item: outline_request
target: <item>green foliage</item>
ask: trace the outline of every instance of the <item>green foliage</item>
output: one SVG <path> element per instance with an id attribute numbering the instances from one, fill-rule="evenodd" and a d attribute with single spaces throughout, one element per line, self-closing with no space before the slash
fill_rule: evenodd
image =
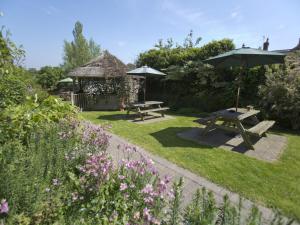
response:
<path id="1" fill-rule="evenodd" d="M 203 188 L 202 191 L 199 189 L 197 190 L 191 203 L 186 207 L 184 215 L 184 223 L 187 224 L 196 225 L 213 224 L 214 221 L 216 216 L 216 210 L 217 210 L 213 194 L 211 192 L 207 192 L 205 188 Z"/>
<path id="2" fill-rule="evenodd" d="M 191 37 L 188 37 L 188 42 L 184 47 L 180 46 L 173 48 L 171 44 L 167 47 L 162 44 L 156 45 L 158 48 L 151 49 L 145 52 L 140 54 L 136 63 L 138 67 L 140 66 L 147 65 L 156 69 L 166 69 L 171 66 L 182 66 L 186 63 L 190 61 L 196 61 L 203 60 L 209 57 L 234 49 L 234 45 L 231 39 L 225 39 L 218 41 L 213 41 L 200 47 L 195 47 L 195 44 L 191 44 L 192 42 Z"/>
<path id="3" fill-rule="evenodd" d="M 100 55 L 100 46 L 93 41 L 93 39 L 88 40 L 84 37 L 83 32 L 83 26 L 78 20 L 75 24 L 75 29 L 74 27 L 73 33 L 74 41 L 70 42 L 65 41 L 64 44 L 64 67 L 68 70 L 82 65 L 86 63 L 93 58 Z"/>
<path id="4" fill-rule="evenodd" d="M 11 105 L 15 105 L 24 102 L 27 95 L 32 95 L 37 93 L 41 96 L 46 96 L 36 83 L 32 74 L 24 69 L 20 65 L 24 58 L 25 53 L 22 47 L 18 47 L 11 41 L 9 33 L 5 35 L 3 29 L 1 29 L 0 34 L 0 97 L 0 111 Z"/>
<path id="5" fill-rule="evenodd" d="M 182 219 L 181 205 L 182 197 L 183 179 L 182 177 L 181 177 L 178 182 L 174 182 L 173 185 L 173 194 L 172 198 L 170 202 L 170 210 L 167 216 L 166 223 L 166 224 L 173 225 L 180 224 L 180 222 Z"/>
<path id="6" fill-rule="evenodd" d="M 185 107 L 193 107 L 199 109 L 202 111 L 212 111 L 220 108 L 221 107 L 227 107 L 233 104 L 235 84 L 234 81 L 235 76 L 234 71 L 230 72 L 225 70 L 215 70 L 211 67 L 201 62 L 203 61 L 190 61 L 183 66 L 173 66 L 169 67 L 166 85 L 166 89 L 171 90 L 172 88 L 172 93 L 167 93 L 168 104 L 174 109 Z M 223 76 L 225 72 L 226 76 Z"/>
<path id="7" fill-rule="evenodd" d="M 25 58 L 25 50 L 24 50 L 22 45 L 18 46 L 11 40 L 11 33 L 2 26 L 0 30 L 0 74 L 6 73 L 3 69 L 4 67 L 8 67 L 5 69 L 9 69 L 9 66 L 15 65 L 17 66 L 21 66 Z"/>
<path id="8" fill-rule="evenodd" d="M 48 124 L 41 127 L 35 127 L 36 133 L 33 133 L 26 146 L 18 140 L 6 142 L 0 149 L 0 176 L 1 180 L 0 187 L 0 198 L 5 198 L 9 199 L 9 203 L 14 206 L 10 209 L 16 213 L 26 213 L 26 215 L 32 215 L 32 213 L 35 209 L 37 202 L 41 201 L 42 194 L 50 181 L 60 174 L 64 172 L 66 165 L 64 158 L 65 153 L 74 149 L 74 141 L 67 142 L 58 138 L 58 133 L 62 130 L 52 124 Z"/>
<path id="9" fill-rule="evenodd" d="M 23 142 L 23 143 L 27 143 L 29 138 L 32 134 L 35 131 L 36 127 L 53 122 L 56 122 L 65 117 L 76 112 L 76 109 L 68 103 L 63 102 L 59 99 L 53 97 L 49 97 L 39 102 L 36 95 L 36 99 L 28 98 L 26 103 L 15 106 L 10 106 L 1 112 L 0 117 L 2 122 L 0 125 L 0 143 L 4 143 L 13 140 L 19 140 Z"/>
<path id="10" fill-rule="evenodd" d="M 137 66 L 147 65 L 157 69 L 163 69 L 168 75 L 166 80 L 161 80 L 161 83 L 151 84 L 150 88 L 147 92 L 150 98 L 154 99 L 158 98 L 163 99 L 174 109 L 185 107 L 194 107 L 203 111 L 209 111 L 227 106 L 233 103 L 232 98 L 233 94 L 232 90 L 236 85 L 232 82 L 235 77 L 235 73 L 228 70 L 214 70 L 213 68 L 202 63 L 202 60 L 233 49 L 234 47 L 232 40 L 226 39 L 218 41 L 213 41 L 200 47 L 195 47 L 197 41 L 194 43 L 192 39 L 192 33 L 190 33 L 187 38 L 183 46 L 172 47 L 172 43 L 170 40 L 168 46 L 161 43 L 158 45 L 158 49 L 151 49 L 147 52 L 141 53 L 137 61 Z M 165 91 L 163 95 L 161 90 L 172 90 L 172 92 Z"/>
<path id="11" fill-rule="evenodd" d="M 266 117 L 274 119 L 278 122 L 283 126 L 288 127 L 299 130 L 300 128 L 300 68 L 299 64 L 300 58 L 300 51 L 289 54 L 286 59 L 286 63 L 285 67 L 271 67 L 267 70 L 266 75 L 266 80 L 265 84 L 260 86 L 259 95 L 261 98 L 260 104 L 263 110 Z"/>
<path id="12" fill-rule="evenodd" d="M 65 72 L 63 68 L 59 67 L 56 67 L 47 66 L 43 67 L 36 73 L 37 83 L 41 85 L 42 87 L 46 89 L 51 90 L 55 89 L 58 82 L 60 80 L 64 78 L 65 78 Z"/>
<path id="13" fill-rule="evenodd" d="M 26 86 L 24 82 L 23 82 L 17 77 L 13 75 L 5 75 L 0 78 L 0 109 L 4 109 L 10 105 L 20 104 L 20 103 L 24 102 L 26 95 Z"/>

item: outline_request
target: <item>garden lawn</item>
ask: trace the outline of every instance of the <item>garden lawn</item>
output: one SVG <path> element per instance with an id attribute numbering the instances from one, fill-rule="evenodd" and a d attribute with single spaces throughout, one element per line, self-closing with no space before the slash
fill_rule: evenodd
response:
<path id="1" fill-rule="evenodd" d="M 173 162 L 182 167 L 187 169 L 229 189 L 255 202 L 271 207 L 276 207 L 282 210 L 286 215 L 300 220 L 300 135 L 284 133 L 280 133 L 288 137 L 288 146 L 279 160 L 275 163 L 271 163 L 260 161 L 242 154 L 221 149 L 204 146 L 179 138 L 176 134 L 181 131 L 197 126 L 193 121 L 196 117 L 190 116 L 174 115 L 174 119 L 167 120 L 148 124 L 136 124 L 125 120 L 119 119 L 118 115 L 125 114 L 125 112 L 83 112 L 81 115 L 86 119 L 96 123 L 112 125 L 111 132 L 123 137 L 133 143 L 142 147 L 150 152 L 165 158 Z"/>

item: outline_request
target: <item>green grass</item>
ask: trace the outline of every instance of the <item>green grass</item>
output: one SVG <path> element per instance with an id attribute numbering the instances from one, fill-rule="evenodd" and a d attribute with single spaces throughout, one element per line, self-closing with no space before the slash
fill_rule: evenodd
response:
<path id="1" fill-rule="evenodd" d="M 287 215 L 300 220 L 300 135 L 285 133 L 280 133 L 288 137 L 288 146 L 279 160 L 275 163 L 268 163 L 254 159 L 239 153 L 223 150 L 219 148 L 212 148 L 181 139 L 176 134 L 181 131 L 197 126 L 193 121 L 196 117 L 176 115 L 174 119 L 148 124 L 137 124 L 120 119 L 116 115 L 125 113 L 119 112 L 84 112 L 81 116 L 95 123 L 108 124 L 112 125 L 112 132 L 125 138 L 131 142 L 140 146 L 151 152 L 167 159 L 189 170 L 244 196 L 258 203 L 263 204 L 269 207 L 275 207 L 280 209 Z"/>

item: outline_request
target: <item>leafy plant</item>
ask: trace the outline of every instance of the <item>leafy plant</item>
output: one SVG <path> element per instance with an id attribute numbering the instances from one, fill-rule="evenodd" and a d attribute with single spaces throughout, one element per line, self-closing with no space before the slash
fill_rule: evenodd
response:
<path id="1" fill-rule="evenodd" d="M 42 67 L 38 72 L 37 70 L 36 75 L 37 83 L 38 83 L 44 88 L 50 90 L 51 90 L 55 89 L 57 84 L 59 80 L 63 79 L 65 76 L 65 72 L 63 68 L 59 67 L 55 67 L 45 66 L 46 67 Z"/>
<path id="2" fill-rule="evenodd" d="M 208 224 L 213 224 L 215 220 L 217 208 L 216 207 L 214 197 L 212 193 L 211 192 L 207 192 L 205 188 L 201 189 L 203 190 L 198 189 L 195 194 L 194 198 L 190 204 L 189 204 L 185 210 L 184 217 L 184 223 L 187 224 L 199 225 Z"/>
<path id="3" fill-rule="evenodd" d="M 53 122 L 57 122 L 61 119 L 67 117 L 71 115 L 75 116 L 76 108 L 67 103 L 63 102 L 59 99 L 53 97 L 49 97 L 38 103 L 37 95 L 35 99 L 28 97 L 27 101 L 25 104 L 14 106 L 10 106 L 0 113 L 0 117 L 2 122 L 0 125 L 0 143 L 4 143 L 8 141 L 16 140 L 20 140 L 24 143 L 28 143 L 28 138 L 32 135 L 37 127 Z"/>
<path id="4" fill-rule="evenodd" d="M 265 85 L 261 85 L 259 91 L 259 95 L 261 98 L 260 104 L 266 117 L 269 118 L 274 119 L 282 125 L 287 127 L 291 127 L 294 129 L 300 129 L 300 73 L 298 62 L 300 58 L 300 52 L 298 51 L 290 54 L 287 58 L 285 67 L 271 67 L 267 70 L 266 75 L 266 81 Z"/>

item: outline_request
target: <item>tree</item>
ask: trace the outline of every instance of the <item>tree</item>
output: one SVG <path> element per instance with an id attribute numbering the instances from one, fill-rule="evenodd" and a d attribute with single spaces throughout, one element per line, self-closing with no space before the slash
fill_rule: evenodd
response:
<path id="1" fill-rule="evenodd" d="M 65 72 L 62 67 L 58 67 L 44 66 L 46 67 L 42 67 L 37 73 L 37 82 L 44 88 L 51 90 L 55 88 L 58 81 L 64 78 Z"/>
<path id="2" fill-rule="evenodd" d="M 72 42 L 64 41 L 64 58 L 63 56 L 64 63 L 64 67 L 68 70 L 69 70 L 78 66 L 80 66 L 86 63 L 93 58 L 99 55 L 100 55 L 100 47 L 99 45 L 95 43 L 93 39 L 88 40 L 84 37 L 83 32 L 83 25 L 78 21 L 77 21 L 74 28 L 73 33 L 74 40 Z"/>
<path id="3" fill-rule="evenodd" d="M 21 46 L 17 46 L 10 38 L 10 33 L 6 31 L 2 28 L 0 31 L 0 114 L 7 106 L 19 104 L 25 101 L 27 95 L 31 95 L 37 93 L 38 89 L 33 78 L 32 74 L 27 71 L 21 67 L 22 62 L 25 56 L 25 52 Z"/>

